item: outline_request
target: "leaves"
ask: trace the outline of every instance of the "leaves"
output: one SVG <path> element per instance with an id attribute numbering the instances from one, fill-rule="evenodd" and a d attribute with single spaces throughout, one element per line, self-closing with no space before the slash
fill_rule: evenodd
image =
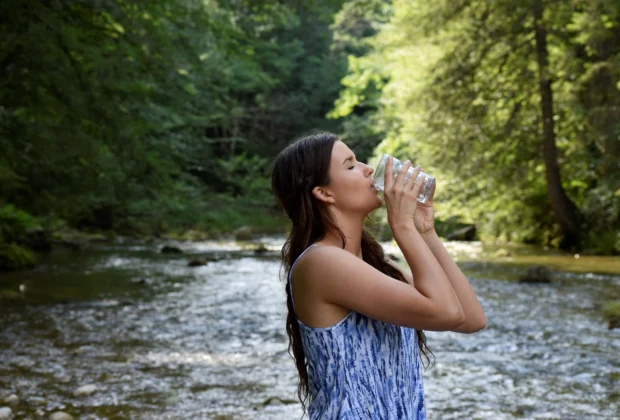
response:
<path id="1" fill-rule="evenodd" d="M 560 234 L 548 203 L 543 161 L 538 70 L 534 48 L 531 2 L 474 0 L 425 2 L 395 0 L 391 17 L 367 45 L 372 46 L 362 56 L 350 59 L 349 73 L 343 81 L 345 87 L 330 116 L 352 118 L 356 108 L 372 97 L 372 104 L 363 117 L 375 121 L 387 131 L 379 151 L 388 151 L 412 158 L 439 178 L 438 198 L 439 216 L 459 215 L 478 224 L 487 235 L 541 243 L 557 242 Z M 617 117 L 620 95 L 618 90 L 620 47 L 617 30 L 620 7 L 612 2 L 585 1 L 573 4 L 548 2 L 544 20 L 549 32 L 549 68 L 554 96 L 554 117 L 563 185 L 570 197 L 584 211 L 586 236 L 595 238 L 605 227 L 620 230 L 617 198 L 611 198 L 620 183 L 620 127 Z M 384 80 L 388 83 L 370 83 L 369 80 Z M 604 252 L 620 252 L 609 248 Z M 370 95 L 371 88 L 379 91 Z"/>

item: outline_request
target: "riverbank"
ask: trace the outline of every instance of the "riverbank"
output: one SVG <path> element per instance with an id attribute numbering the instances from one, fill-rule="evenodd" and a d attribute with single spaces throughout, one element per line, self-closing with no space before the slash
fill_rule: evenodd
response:
<path id="1" fill-rule="evenodd" d="M 34 268 L 41 257 L 56 247 L 76 249 L 80 249 L 95 243 L 113 243 L 118 240 L 174 240 L 193 241 L 230 239 L 240 227 L 251 235 L 273 235 L 284 234 L 287 227 L 286 218 L 271 204 L 258 200 L 234 198 L 226 196 L 216 196 L 210 205 L 204 204 L 166 217 L 138 216 L 129 217 L 111 227 L 105 227 L 94 224 L 90 226 L 72 226 L 65 221 L 54 217 L 45 218 L 33 216 L 26 212 L 11 205 L 0 206 L 0 272 L 6 272 Z"/>

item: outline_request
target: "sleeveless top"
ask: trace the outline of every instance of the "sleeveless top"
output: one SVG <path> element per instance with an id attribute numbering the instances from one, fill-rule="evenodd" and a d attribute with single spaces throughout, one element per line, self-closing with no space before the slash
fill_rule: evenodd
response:
<path id="1" fill-rule="evenodd" d="M 306 325 L 295 316 L 299 324 L 304 352 L 306 356 L 309 385 L 309 397 L 308 414 L 311 420 L 319 419 L 426 420 L 421 364 L 415 330 L 379 321 L 353 311 L 332 327 L 314 328 Z M 288 278 L 288 284 L 292 295 L 292 271 L 297 262 L 314 244 L 300 255 L 291 267 Z"/>

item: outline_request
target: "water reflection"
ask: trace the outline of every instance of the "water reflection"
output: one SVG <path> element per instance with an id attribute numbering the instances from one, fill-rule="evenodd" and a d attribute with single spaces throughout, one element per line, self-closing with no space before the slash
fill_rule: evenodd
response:
<path id="1" fill-rule="evenodd" d="M 10 288 L 28 282 L 28 295 L 21 301 L 4 302 L 0 315 L 0 349 L 4 363 L 0 364 L 0 391 L 17 394 L 22 398 L 16 414 L 31 418 L 36 410 L 63 410 L 84 418 L 176 418 L 293 419 L 302 415 L 296 400 L 296 370 L 286 351 L 284 295 L 277 252 L 282 241 L 270 240 L 267 253 L 255 254 L 252 250 L 233 244 L 202 243 L 184 246 L 185 255 L 161 255 L 157 245 L 139 244 L 103 247 L 80 253 L 60 253 L 34 272 L 6 277 Z M 519 266 L 500 266 L 471 259 L 461 263 L 480 297 L 488 318 L 488 328 L 479 334 L 428 333 L 429 343 L 437 358 L 435 366 L 424 374 L 429 418 L 451 419 L 474 418 L 508 419 L 519 418 L 616 418 L 620 416 L 620 331 L 608 331 L 596 307 L 601 297 L 618 291 L 619 275 L 557 273 L 554 285 L 523 285 L 513 282 L 519 274 Z M 80 385 L 95 383 L 99 390 L 87 397 L 73 397 L 73 391 Z M 187 259 L 198 255 L 213 257 L 206 266 L 187 268 Z M 460 250 L 479 258 L 476 248 Z"/>

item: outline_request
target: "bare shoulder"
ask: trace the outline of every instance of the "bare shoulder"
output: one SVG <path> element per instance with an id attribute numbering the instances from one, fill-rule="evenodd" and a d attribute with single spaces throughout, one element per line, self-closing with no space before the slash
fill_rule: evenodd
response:
<path id="1" fill-rule="evenodd" d="M 312 278 L 321 281 L 324 277 L 324 273 L 333 273 L 335 271 L 341 273 L 352 266 L 363 264 L 369 265 L 362 260 L 356 257 L 344 249 L 330 245 L 317 245 L 308 250 L 300 259 L 294 268 L 294 274 L 301 279 L 307 279 Z"/>

